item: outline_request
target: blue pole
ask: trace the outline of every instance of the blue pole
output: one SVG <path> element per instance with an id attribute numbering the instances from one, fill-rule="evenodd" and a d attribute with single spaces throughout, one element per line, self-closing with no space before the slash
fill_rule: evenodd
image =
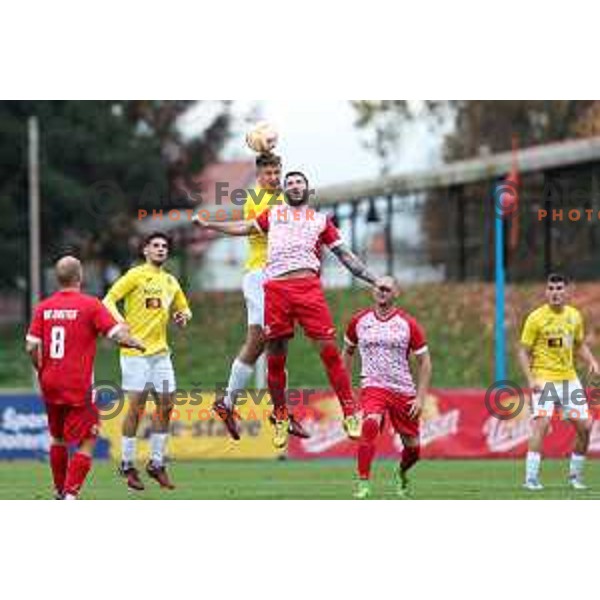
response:
<path id="1" fill-rule="evenodd" d="M 504 253 L 504 220 L 502 216 L 498 214 L 498 210 L 494 206 L 495 228 L 495 381 L 501 381 L 506 379 L 506 356 L 505 321 L 504 317 L 505 313 L 505 276 Z"/>

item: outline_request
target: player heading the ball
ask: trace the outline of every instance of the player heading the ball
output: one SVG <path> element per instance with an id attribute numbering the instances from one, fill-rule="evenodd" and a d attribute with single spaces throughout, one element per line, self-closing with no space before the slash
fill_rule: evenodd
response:
<path id="1" fill-rule="evenodd" d="M 256 232 L 248 237 L 248 252 L 242 284 L 242 288 L 247 314 L 247 325 L 246 338 L 231 366 L 225 393 L 218 393 L 212 408 L 225 425 L 230 436 L 235 440 L 240 440 L 240 433 L 237 421 L 238 416 L 235 411 L 236 396 L 246 388 L 258 360 L 263 354 L 265 349 L 264 328 L 264 285 L 268 250 L 267 239 L 262 233 Z M 244 220 L 253 221 L 265 210 L 284 204 L 281 182 L 282 161 L 278 155 L 271 153 L 261 153 L 256 158 L 256 186 L 244 205 Z M 308 434 L 290 412 L 290 434 L 307 439 Z"/>
<path id="2" fill-rule="evenodd" d="M 320 276 L 323 246 L 329 248 L 353 275 L 372 285 L 376 285 L 377 279 L 358 257 L 349 250 L 331 219 L 308 205 L 309 195 L 309 181 L 302 172 L 293 171 L 286 174 L 284 184 L 286 205 L 264 211 L 254 222 L 208 222 L 196 216 L 193 221 L 199 226 L 213 229 L 229 235 L 244 236 L 259 232 L 267 237 L 268 248 L 264 287 L 265 293 L 265 337 L 267 341 L 268 367 L 268 387 L 274 405 L 275 429 L 273 440 L 274 446 L 281 449 L 287 446 L 290 423 L 285 394 L 287 383 L 286 365 L 288 340 L 293 337 L 296 321 L 301 325 L 307 337 L 313 341 L 318 350 L 329 380 L 339 400 L 344 417 L 344 428 L 349 438 L 358 439 L 362 430 L 359 409 L 352 392 L 351 383 L 335 341 L 335 327 L 321 285 Z"/>

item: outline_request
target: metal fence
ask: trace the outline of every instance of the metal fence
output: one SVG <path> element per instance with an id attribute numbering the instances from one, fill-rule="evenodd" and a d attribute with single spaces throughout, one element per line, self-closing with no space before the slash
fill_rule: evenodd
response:
<path id="1" fill-rule="evenodd" d="M 557 144 L 450 165 L 437 171 L 329 188 L 319 193 L 319 204 L 334 214 L 355 251 L 405 282 L 440 280 L 453 281 L 492 281 L 494 271 L 494 221 L 498 216 L 500 194 L 513 194 L 517 200 L 506 216 L 506 261 L 508 277 L 513 281 L 541 280 L 550 271 L 561 270 L 580 280 L 594 279 L 600 275 L 600 267 L 595 255 L 600 239 L 600 138 Z M 516 164 L 520 181 L 514 185 L 507 183 L 506 176 Z M 382 243 L 373 244 L 374 237 Z"/>

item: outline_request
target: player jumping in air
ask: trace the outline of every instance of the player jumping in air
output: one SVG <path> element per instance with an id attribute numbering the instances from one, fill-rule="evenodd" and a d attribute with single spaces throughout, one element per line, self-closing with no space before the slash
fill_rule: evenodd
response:
<path id="1" fill-rule="evenodd" d="M 309 206 L 309 187 L 307 177 L 301 172 L 289 172 L 285 178 L 285 205 L 266 210 L 253 222 L 225 223 L 216 222 L 208 223 L 196 215 L 195 223 L 229 235 L 246 236 L 254 232 L 261 232 L 267 235 L 268 251 L 265 275 L 265 337 L 267 341 L 268 367 L 268 387 L 274 405 L 275 429 L 273 441 L 277 448 L 286 448 L 290 424 L 285 395 L 287 383 L 286 365 L 288 340 L 293 337 L 296 321 L 302 326 L 307 337 L 316 343 L 330 382 L 338 397 L 344 416 L 344 427 L 349 437 L 356 439 L 360 438 L 361 423 L 350 380 L 335 342 L 335 328 L 320 282 L 321 248 L 327 246 L 355 276 L 373 285 L 377 279 L 368 269 L 343 243 L 339 232 L 330 219 Z"/>
<path id="2" fill-rule="evenodd" d="M 598 375 L 599 367 L 585 340 L 583 320 L 579 310 L 567 304 L 567 282 L 564 276 L 552 273 L 547 279 L 546 290 L 547 303 L 535 310 L 527 317 L 521 336 L 521 344 L 518 355 L 521 368 L 532 391 L 532 429 L 526 461 L 526 476 L 524 488 L 535 491 L 544 489 L 539 478 L 543 440 L 548 431 L 555 408 L 562 411 L 562 418 L 570 421 L 575 428 L 576 436 L 574 451 L 570 459 L 569 483 L 572 488 L 579 490 L 586 489 L 583 479 L 583 469 L 589 442 L 590 425 L 586 395 L 576 374 L 573 351 L 587 364 L 589 376 Z"/>
<path id="3" fill-rule="evenodd" d="M 133 268 L 115 282 L 104 299 L 104 303 L 118 320 L 126 322 L 131 328 L 133 334 L 141 340 L 146 348 L 144 352 L 128 349 L 121 350 L 122 389 L 128 394 L 129 406 L 122 427 L 122 460 L 120 472 L 126 479 L 129 489 L 144 490 L 144 485 L 135 466 L 137 430 L 149 393 L 155 398 L 158 418 L 153 419 L 153 430 L 150 437 L 151 457 L 146 467 L 147 474 L 158 482 L 162 488 L 174 489 L 165 467 L 164 457 L 176 385 L 171 356 L 167 340 L 167 326 L 171 316 L 178 326 L 185 327 L 192 315 L 185 296 L 176 278 L 164 270 L 163 266 L 169 257 L 169 238 L 161 233 L 154 233 L 147 236 L 143 244 L 144 264 Z M 116 304 L 124 300 L 124 318 L 119 311 Z"/>
<path id="4" fill-rule="evenodd" d="M 376 439 L 383 427 L 384 419 L 388 414 L 392 427 L 402 439 L 403 449 L 397 477 L 397 493 L 399 497 L 406 497 L 408 493 L 407 473 L 417 462 L 420 456 L 419 419 L 431 379 L 432 365 L 423 330 L 415 319 L 401 309 L 394 307 L 399 290 L 395 281 L 392 277 L 383 277 L 373 291 L 374 307 L 359 311 L 352 318 L 347 328 L 345 338 L 344 361 L 348 372 L 352 373 L 355 351 L 358 347 L 361 360 L 361 399 L 363 414 L 362 432 L 357 456 L 359 481 L 354 496 L 358 499 L 368 499 L 371 495 L 370 477 Z M 411 353 L 415 356 L 417 365 L 417 388 L 410 372 L 409 357 Z"/>
<path id="5" fill-rule="evenodd" d="M 264 274 L 267 258 L 267 237 L 255 231 L 248 236 L 248 256 L 245 266 L 246 272 L 243 279 L 243 292 L 247 313 L 247 329 L 246 340 L 232 364 L 225 394 L 218 397 L 212 407 L 223 421 L 233 439 L 240 440 L 239 429 L 234 415 L 235 399 L 236 395 L 247 386 L 257 361 L 264 351 L 265 345 L 263 329 L 264 325 Z M 281 188 L 281 158 L 273 153 L 259 155 L 256 160 L 257 186 L 247 194 L 243 209 L 245 221 L 253 221 L 264 211 L 283 203 Z M 308 436 L 290 413 L 290 433 L 304 437 Z"/>
<path id="6" fill-rule="evenodd" d="M 82 269 L 80 262 L 75 257 L 67 256 L 56 262 L 55 271 L 60 290 L 40 303 L 35 309 L 32 322 L 26 337 L 26 348 L 37 371 L 40 387 L 47 411 L 50 436 L 49 460 L 57 499 L 76 499 L 92 465 L 92 456 L 99 427 L 99 417 L 92 398 L 93 370 L 96 348 L 96 340 L 99 335 L 104 335 L 118 344 L 143 351 L 144 346 L 130 336 L 127 326 L 118 323 L 98 299 L 81 293 Z M 78 450 L 69 458 L 68 445 L 75 445 Z"/>

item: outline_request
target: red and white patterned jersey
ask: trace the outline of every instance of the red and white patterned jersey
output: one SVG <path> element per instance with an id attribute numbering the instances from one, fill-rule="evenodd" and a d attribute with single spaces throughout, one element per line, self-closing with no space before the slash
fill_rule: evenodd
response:
<path id="1" fill-rule="evenodd" d="M 428 351 L 424 331 L 414 318 L 400 309 L 395 309 L 384 319 L 378 316 L 373 308 L 368 308 L 355 313 L 346 329 L 345 342 L 351 346 L 358 346 L 362 362 L 361 387 L 375 387 L 388 389 L 411 397 L 417 393 L 410 370 L 408 358 L 411 352 L 418 355 Z"/>
<path id="2" fill-rule="evenodd" d="M 37 305 L 27 336 L 27 341 L 41 344 L 41 367 L 38 374 L 41 391 L 46 402 L 75 405 L 85 404 L 93 379 L 93 369 L 96 352 L 96 340 L 99 335 L 111 336 L 121 326 L 99 299 L 73 290 L 63 290 L 57 292 Z"/>
<path id="3" fill-rule="evenodd" d="M 334 225 L 331 218 L 306 205 L 297 208 L 285 205 L 264 211 L 255 221 L 256 226 L 263 232 L 268 234 L 268 253 L 265 273 L 268 280 L 292 271 L 302 269 L 309 269 L 318 274 L 321 269 L 321 252 L 323 245 L 332 248 L 342 243 L 340 232 Z"/>

